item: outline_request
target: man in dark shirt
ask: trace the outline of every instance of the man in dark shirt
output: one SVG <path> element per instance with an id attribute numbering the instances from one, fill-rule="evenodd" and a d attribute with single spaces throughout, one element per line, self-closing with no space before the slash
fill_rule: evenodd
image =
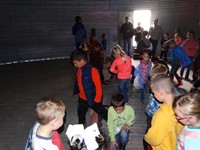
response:
<path id="1" fill-rule="evenodd" d="M 130 56 L 131 40 L 133 36 L 134 32 L 133 24 L 130 22 L 129 21 L 129 17 L 125 17 L 125 23 L 122 24 L 120 31 L 123 35 L 123 42 L 124 48 L 123 50 Z M 127 48 L 128 45 L 128 50 Z"/>

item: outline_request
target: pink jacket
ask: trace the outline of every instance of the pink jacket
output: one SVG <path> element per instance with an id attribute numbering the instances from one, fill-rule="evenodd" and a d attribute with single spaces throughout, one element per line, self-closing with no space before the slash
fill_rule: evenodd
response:
<path id="1" fill-rule="evenodd" d="M 121 56 L 119 54 L 116 59 L 113 62 L 110 68 L 110 71 L 116 74 L 117 74 L 118 79 L 129 79 L 131 77 L 132 65 L 131 59 L 130 57 L 126 55 L 126 63 L 123 61 Z"/>
<path id="2" fill-rule="evenodd" d="M 197 40 L 193 39 L 187 39 L 183 42 L 182 47 L 186 53 L 189 57 L 194 57 L 198 54 L 199 48 L 199 44 Z"/>

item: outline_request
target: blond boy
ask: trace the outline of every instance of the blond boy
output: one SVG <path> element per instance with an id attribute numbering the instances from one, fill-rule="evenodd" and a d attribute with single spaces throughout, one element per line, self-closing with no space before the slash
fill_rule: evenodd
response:
<path id="1" fill-rule="evenodd" d="M 37 121 L 34 126 L 29 135 L 29 138 L 26 144 L 25 150 L 38 150 L 42 149 L 49 150 L 65 150 L 59 134 L 56 130 L 60 128 L 63 124 L 63 120 L 65 113 L 65 105 L 62 100 L 55 98 L 50 98 L 52 97 L 48 98 L 45 98 L 39 101 L 36 105 L 35 113 Z"/>

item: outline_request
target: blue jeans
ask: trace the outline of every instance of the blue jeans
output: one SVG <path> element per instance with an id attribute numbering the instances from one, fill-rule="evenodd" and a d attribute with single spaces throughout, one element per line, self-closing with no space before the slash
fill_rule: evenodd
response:
<path id="1" fill-rule="evenodd" d="M 185 67 L 182 67 L 180 73 L 180 75 L 182 78 L 185 70 L 185 68 L 187 68 L 186 74 L 185 77 L 187 80 L 189 77 L 190 72 L 191 68 L 190 70 L 191 66 L 190 64 L 189 66 Z M 195 59 L 193 57 L 189 57 L 193 63 L 193 59 Z"/>
<path id="2" fill-rule="evenodd" d="M 124 49 L 123 49 L 126 53 L 126 54 L 130 56 L 130 52 L 131 44 L 131 38 L 127 39 L 124 39 L 123 41 Z M 127 48 L 128 45 L 128 50 Z"/>
<path id="3" fill-rule="evenodd" d="M 125 147 L 129 140 L 129 131 L 123 130 L 121 130 L 116 136 L 115 134 L 115 139 L 117 144 L 119 145 L 117 146 L 114 146 L 113 150 L 120 150 L 120 147 L 119 146 L 124 145 Z"/>
<path id="4" fill-rule="evenodd" d="M 118 89 L 120 93 L 124 96 L 125 102 L 129 102 L 128 93 L 128 91 L 130 87 L 130 79 L 118 79 Z"/>
<path id="5" fill-rule="evenodd" d="M 158 42 L 158 40 L 156 40 L 149 38 L 151 39 L 149 39 L 152 44 L 152 49 L 153 47 L 152 52 L 152 56 L 155 56 L 156 55 L 156 51 Z"/>
<path id="6" fill-rule="evenodd" d="M 145 99 L 145 93 L 147 92 L 148 84 L 143 84 L 143 89 L 140 89 L 141 94 L 140 97 L 141 102 L 143 103 Z"/>
<path id="7" fill-rule="evenodd" d="M 179 78 L 178 74 L 177 73 L 177 72 L 181 65 L 179 64 L 175 64 L 177 63 L 173 64 L 172 63 L 171 74 L 171 75 L 177 77 L 175 78 Z"/>

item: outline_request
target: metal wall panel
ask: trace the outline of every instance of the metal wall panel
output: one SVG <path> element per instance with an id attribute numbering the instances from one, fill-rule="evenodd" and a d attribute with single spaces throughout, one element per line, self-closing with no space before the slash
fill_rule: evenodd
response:
<path id="1" fill-rule="evenodd" d="M 64 57 L 69 56 L 71 52 L 75 49 L 74 42 L 74 38 L 71 32 L 71 29 L 74 23 L 74 17 L 79 15 L 83 18 L 83 22 L 86 28 L 88 37 L 91 28 L 93 27 L 97 29 L 98 40 L 101 41 L 101 34 L 104 33 L 108 35 L 108 47 L 110 48 L 120 40 L 121 36 L 117 33 L 122 23 L 124 18 L 127 14 L 130 15 L 134 10 L 143 9 L 150 9 L 152 12 L 152 18 L 159 18 L 159 23 L 162 27 L 164 31 L 173 34 L 175 28 L 180 27 L 184 36 L 188 30 L 194 30 L 199 37 L 199 28 L 200 0 L 122 0 L 75 0 L 71 1 L 65 0 L 0 0 L 0 16 L 1 20 L 0 27 L 0 63 L 3 63 L 13 61 L 19 61 L 29 59 L 34 59 L 52 57 Z M 117 35 L 119 39 L 116 39 Z"/>

